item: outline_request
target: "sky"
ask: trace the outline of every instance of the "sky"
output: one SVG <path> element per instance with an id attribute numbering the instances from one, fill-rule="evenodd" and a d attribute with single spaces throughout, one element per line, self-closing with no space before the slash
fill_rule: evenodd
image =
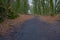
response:
<path id="1" fill-rule="evenodd" d="M 28 0 L 29 4 L 32 5 L 32 0 Z"/>
<path id="2" fill-rule="evenodd" d="M 32 6 L 32 0 L 28 0 L 30 6 Z M 53 1 L 54 3 L 54 0 Z"/>

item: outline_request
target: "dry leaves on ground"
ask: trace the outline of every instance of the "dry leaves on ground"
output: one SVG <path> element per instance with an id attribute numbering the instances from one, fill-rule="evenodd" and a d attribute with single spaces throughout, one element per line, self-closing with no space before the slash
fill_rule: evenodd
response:
<path id="1" fill-rule="evenodd" d="M 6 19 L 4 22 L 0 23 L 0 34 L 5 35 L 9 35 L 7 31 L 13 30 L 13 25 L 21 24 L 25 21 L 33 18 L 33 16 L 31 15 L 20 15 L 18 18 L 14 19 Z"/>

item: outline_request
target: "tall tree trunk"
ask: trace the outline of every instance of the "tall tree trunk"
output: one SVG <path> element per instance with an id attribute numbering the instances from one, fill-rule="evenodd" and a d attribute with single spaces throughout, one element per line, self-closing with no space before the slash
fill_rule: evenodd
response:
<path id="1" fill-rule="evenodd" d="M 54 11 L 53 4 L 53 0 L 50 0 L 50 14 L 53 15 L 54 15 Z"/>
<path id="2" fill-rule="evenodd" d="M 28 5 L 28 0 L 23 0 L 23 9 L 24 7 L 23 11 L 25 15 L 26 14 L 28 13 L 29 3 Z"/>
<path id="3" fill-rule="evenodd" d="M 42 12 L 43 10 L 42 15 L 44 15 L 45 11 L 44 4 L 44 0 L 42 0 L 42 10 L 43 8 Z"/>
<path id="4" fill-rule="evenodd" d="M 33 0 L 33 8 L 34 14 L 37 14 L 38 12 L 37 7 L 39 6 L 37 4 L 38 0 Z"/>
<path id="5" fill-rule="evenodd" d="M 42 14 L 41 13 L 41 2 L 42 1 L 38 0 L 38 5 L 37 3 L 38 7 L 37 11 L 38 9 L 38 15 Z"/>

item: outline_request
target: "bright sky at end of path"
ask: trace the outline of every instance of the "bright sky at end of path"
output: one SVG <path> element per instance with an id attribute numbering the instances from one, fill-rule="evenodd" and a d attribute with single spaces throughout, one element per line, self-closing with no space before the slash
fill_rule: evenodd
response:
<path id="1" fill-rule="evenodd" d="M 29 4 L 32 5 L 32 0 L 28 0 Z"/>

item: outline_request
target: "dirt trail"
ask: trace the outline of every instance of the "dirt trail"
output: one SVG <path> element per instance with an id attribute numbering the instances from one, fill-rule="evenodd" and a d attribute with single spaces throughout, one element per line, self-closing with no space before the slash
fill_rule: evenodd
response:
<path id="1" fill-rule="evenodd" d="M 15 19 L 6 19 L 4 22 L 0 23 L 0 34 L 3 35 L 9 35 L 10 32 L 14 30 L 14 26 L 20 24 L 21 24 L 25 21 L 33 18 L 35 16 L 29 15 L 19 15 L 19 17 Z"/>
<path id="2" fill-rule="evenodd" d="M 23 30 L 21 32 L 17 33 L 18 34 L 14 36 L 15 39 L 13 40 L 60 40 L 60 30 L 59 32 L 60 28 L 60 21 L 55 22 L 57 23 L 52 24 L 46 23 L 48 22 L 43 22 L 43 21 L 38 19 L 38 17 L 35 17 L 35 18 L 27 21 L 22 24 Z"/>
<path id="3" fill-rule="evenodd" d="M 18 32 L 13 32 L 10 34 L 11 38 L 10 40 L 60 40 L 60 21 L 56 21 L 55 23 L 51 24 L 47 22 L 45 22 L 40 18 L 38 17 L 40 16 L 37 16 L 32 19 L 30 19 L 24 22 L 22 25 L 17 25 L 15 30 L 14 31 L 18 29 L 18 27 L 22 26 L 20 27 L 22 27 L 22 30 Z M 6 37 L 2 37 L 0 34 L 0 40 L 8 40 L 10 38 L 7 39 Z"/>

